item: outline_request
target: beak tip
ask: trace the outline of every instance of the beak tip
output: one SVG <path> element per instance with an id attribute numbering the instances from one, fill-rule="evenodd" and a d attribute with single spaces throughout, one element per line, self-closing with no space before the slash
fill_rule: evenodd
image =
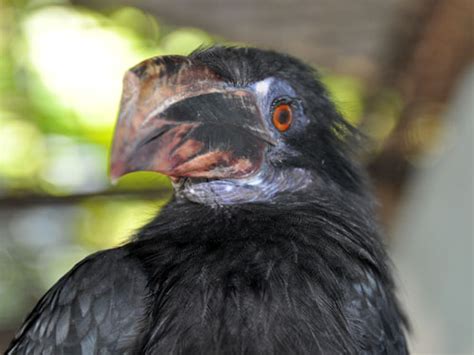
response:
<path id="1" fill-rule="evenodd" d="M 111 183 L 113 186 L 117 185 L 118 181 L 122 175 L 123 176 L 127 171 L 124 168 L 124 164 L 121 164 L 113 163 L 111 166 L 109 174 Z"/>
<path id="2" fill-rule="evenodd" d="M 118 183 L 119 177 L 113 176 L 111 174 L 110 178 L 110 182 L 112 186 L 116 186 Z"/>

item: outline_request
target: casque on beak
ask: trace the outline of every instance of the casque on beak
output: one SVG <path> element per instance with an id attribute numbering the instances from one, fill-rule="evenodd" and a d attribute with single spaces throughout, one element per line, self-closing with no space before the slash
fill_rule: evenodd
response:
<path id="1" fill-rule="evenodd" d="M 116 180 L 124 174 L 135 171 L 153 171 L 162 173 L 174 178 L 185 177 L 195 177 L 215 179 L 224 178 L 238 178 L 248 176 L 259 169 L 267 143 L 272 143 L 269 135 L 266 131 L 254 94 L 250 91 L 234 88 L 222 80 L 210 69 L 185 57 L 177 56 L 166 56 L 146 60 L 127 72 L 124 78 L 124 85 L 118 121 L 116 127 L 112 147 L 110 172 L 112 180 Z"/>

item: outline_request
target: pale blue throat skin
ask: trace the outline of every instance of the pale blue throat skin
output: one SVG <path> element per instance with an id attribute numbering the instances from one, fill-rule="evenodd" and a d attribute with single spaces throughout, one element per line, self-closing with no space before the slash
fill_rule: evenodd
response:
<path id="1" fill-rule="evenodd" d="M 215 206 L 262 202 L 272 202 L 280 194 L 297 192 L 306 189 L 313 181 L 312 175 L 309 171 L 302 168 L 288 168 L 276 167 L 272 164 L 271 159 L 278 160 L 278 156 L 282 154 L 297 156 L 299 153 L 287 146 L 280 132 L 276 131 L 271 122 L 270 112 L 272 103 L 276 98 L 285 97 L 295 98 L 296 94 L 293 89 L 287 82 L 271 77 L 253 84 L 246 88 L 254 93 L 263 116 L 265 125 L 277 144 L 267 148 L 266 158 L 257 172 L 245 178 L 216 180 L 196 179 L 181 179 L 173 184 L 176 197 L 186 199 L 196 203 Z M 294 112 L 294 121 L 291 130 L 303 130 L 309 122 L 301 107 Z"/>
<path id="2" fill-rule="evenodd" d="M 193 182 L 192 180 L 186 179 L 174 184 L 177 197 L 185 198 L 193 202 L 209 205 L 229 205 L 246 203 L 265 202 L 270 202 L 275 199 L 278 194 L 301 191 L 309 186 L 312 181 L 311 174 L 306 170 L 300 168 L 296 168 L 279 171 L 265 165 L 261 168 L 259 172 L 247 178 L 237 179 L 228 179 Z"/>

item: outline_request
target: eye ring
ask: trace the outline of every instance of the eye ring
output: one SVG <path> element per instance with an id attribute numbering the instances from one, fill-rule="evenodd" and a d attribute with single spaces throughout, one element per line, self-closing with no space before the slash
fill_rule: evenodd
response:
<path id="1" fill-rule="evenodd" d="M 290 103 L 282 103 L 274 108 L 272 115 L 272 122 L 275 127 L 278 131 L 282 133 L 287 131 L 291 126 L 293 119 L 293 115 L 292 108 Z"/>

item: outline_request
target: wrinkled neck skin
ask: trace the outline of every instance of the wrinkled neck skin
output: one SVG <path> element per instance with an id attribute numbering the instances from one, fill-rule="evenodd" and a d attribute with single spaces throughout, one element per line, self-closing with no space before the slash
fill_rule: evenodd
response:
<path id="1" fill-rule="evenodd" d="M 282 170 L 275 169 L 268 164 L 264 164 L 258 173 L 246 178 L 203 181 L 187 179 L 174 185 L 175 190 L 175 194 L 178 199 L 185 199 L 197 203 L 216 207 L 218 206 L 233 205 L 245 203 L 271 203 L 279 195 L 289 193 L 298 192 L 307 188 L 311 184 L 313 180 L 310 172 L 304 169 L 298 168 L 290 168 Z"/>

